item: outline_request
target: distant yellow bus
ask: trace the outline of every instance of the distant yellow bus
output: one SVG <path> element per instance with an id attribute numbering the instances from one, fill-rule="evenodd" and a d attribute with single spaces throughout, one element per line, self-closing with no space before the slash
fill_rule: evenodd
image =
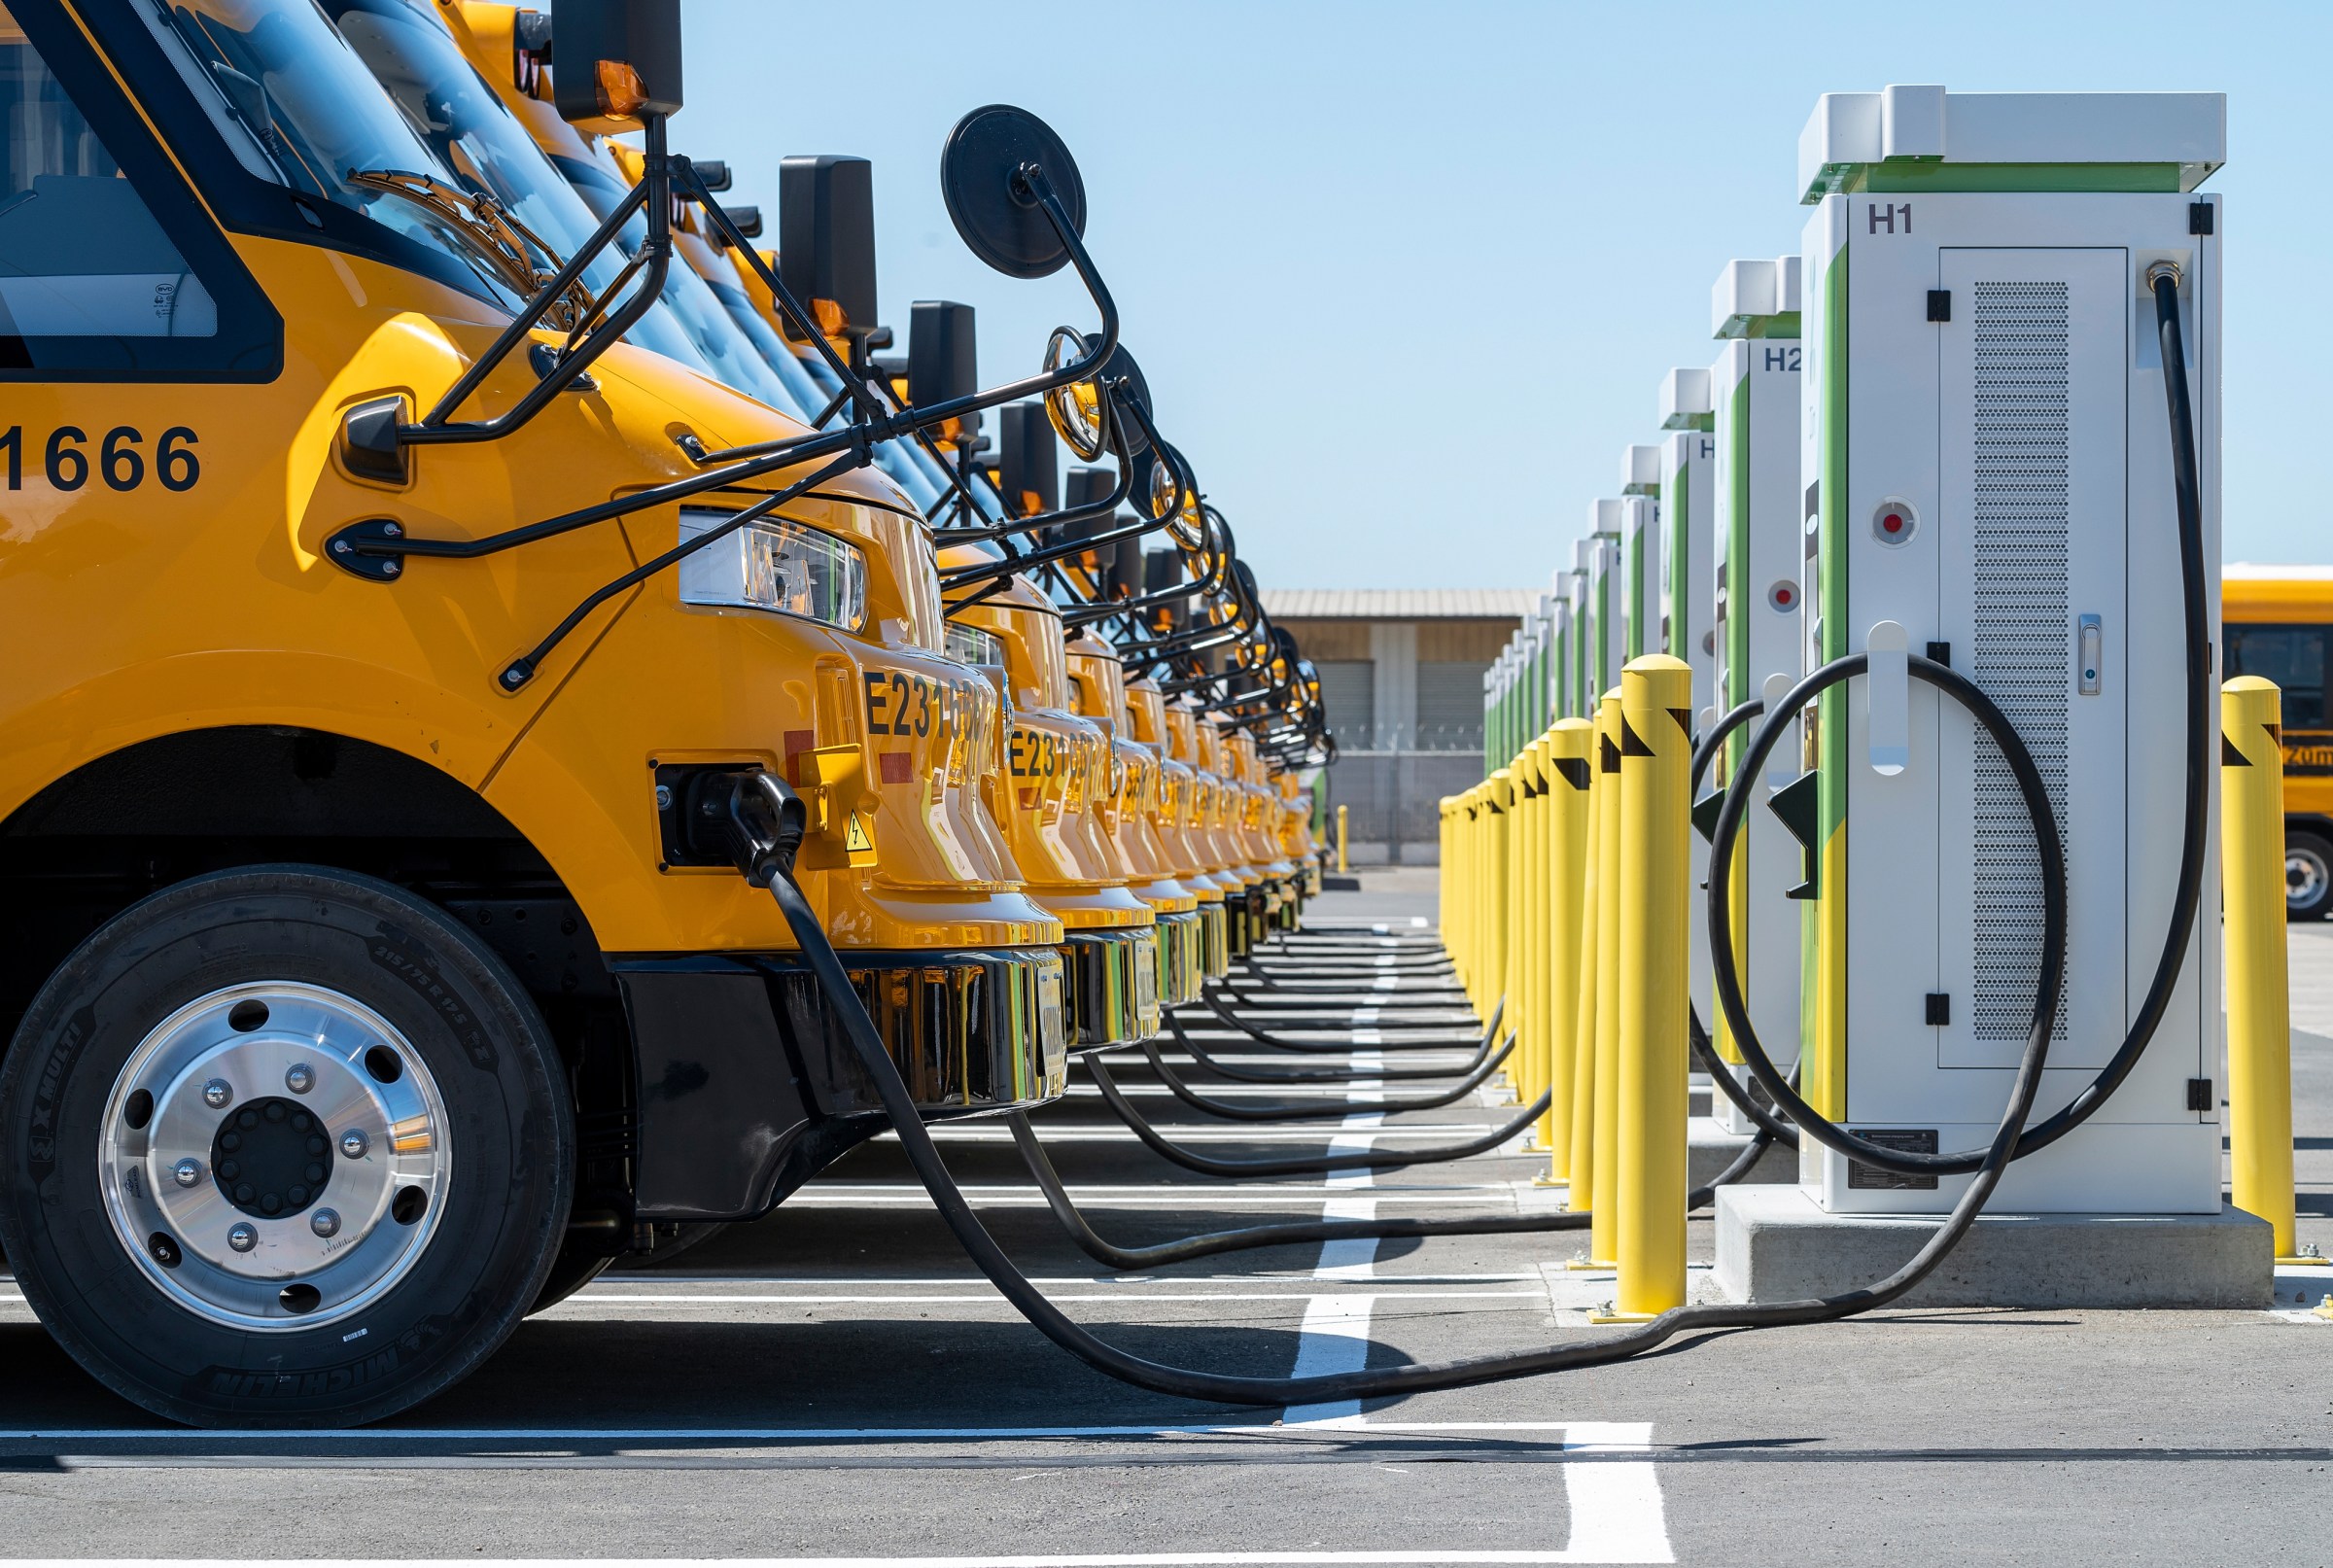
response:
<path id="1" fill-rule="evenodd" d="M 2333 912 L 2333 720 L 2328 719 L 2325 699 L 2326 642 L 2333 633 L 2333 567 L 2235 565 L 2224 568 L 2222 601 L 2225 676 L 2255 675 L 2275 681 L 2281 690 L 2288 917 L 2297 920 L 2320 919 Z"/>

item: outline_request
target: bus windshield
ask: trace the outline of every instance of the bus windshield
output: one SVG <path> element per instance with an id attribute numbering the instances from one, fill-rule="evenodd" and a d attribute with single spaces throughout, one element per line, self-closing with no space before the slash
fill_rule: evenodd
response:
<path id="1" fill-rule="evenodd" d="M 437 18 L 409 0 L 326 0 L 326 9 L 406 123 L 468 192 L 490 196 L 565 260 L 585 244 L 599 222 L 478 74 Z M 628 335 L 632 341 L 702 371 L 710 368 L 662 305 L 644 316 Z M 595 293 L 603 293 L 614 280 L 622 261 L 612 249 L 594 261 L 583 276 Z"/>
<path id="2" fill-rule="evenodd" d="M 489 247 L 455 218 L 411 195 L 360 180 L 359 175 L 392 173 L 451 184 L 452 175 L 417 137 L 339 33 L 311 0 L 151 0 L 148 15 L 191 87 L 197 92 L 246 166 L 296 191 L 350 210 L 460 263 L 463 282 L 511 310 L 520 298 Z"/>

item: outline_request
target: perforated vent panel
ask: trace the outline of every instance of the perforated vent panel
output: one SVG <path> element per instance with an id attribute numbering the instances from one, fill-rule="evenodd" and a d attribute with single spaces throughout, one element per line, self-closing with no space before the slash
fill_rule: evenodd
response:
<path id="1" fill-rule="evenodd" d="M 1971 679 L 1999 705 L 2032 751 L 2048 791 L 2061 834 L 2065 832 L 2071 620 L 2068 590 L 2070 453 L 2069 289 L 2064 282 L 1976 282 L 1971 325 L 1974 350 L 1973 638 Z M 2029 1022 L 2043 932 L 2043 895 L 2033 832 L 2015 781 L 2000 750 L 1980 731 L 1975 749 L 1974 959 L 1973 1032 L 1982 1040 L 2021 1040 Z M 2061 1000 L 2056 1029 L 2065 1031 L 2065 1005 Z"/>

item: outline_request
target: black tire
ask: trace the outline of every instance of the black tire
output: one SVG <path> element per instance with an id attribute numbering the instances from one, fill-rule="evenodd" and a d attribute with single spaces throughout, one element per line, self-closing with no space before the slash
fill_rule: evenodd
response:
<path id="1" fill-rule="evenodd" d="M 40 989 L 0 1069 L 0 1237 L 29 1304 L 59 1343 L 102 1384 L 162 1416 L 195 1425 L 326 1426 L 374 1421 L 418 1404 L 471 1372 L 504 1342 L 540 1288 L 564 1231 L 573 1181 L 575 1124 L 555 1046 L 532 999 L 497 957 L 437 909 L 384 882 L 318 866 L 265 866 L 206 876 L 169 888 L 125 911 L 88 938 Z M 234 986 L 299 985 L 347 996 L 400 1030 L 442 1098 L 449 1173 L 417 1254 L 362 1310 L 312 1329 L 289 1325 L 261 1332 L 215 1320 L 166 1293 L 117 1232 L 98 1180 L 110 1095 L 139 1044 L 186 1003 Z"/>
<path id="2" fill-rule="evenodd" d="M 2287 916 L 2290 921 L 2323 920 L 2333 909 L 2333 843 L 2316 833 L 2295 829 L 2286 830 Z"/>

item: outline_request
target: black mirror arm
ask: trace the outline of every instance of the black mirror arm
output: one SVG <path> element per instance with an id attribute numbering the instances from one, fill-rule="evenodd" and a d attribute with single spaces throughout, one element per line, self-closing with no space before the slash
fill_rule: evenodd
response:
<path id="1" fill-rule="evenodd" d="M 837 353 L 806 304 L 794 296 L 722 206 L 692 160 L 681 155 L 672 160 L 687 198 L 697 202 L 727 243 L 744 257 L 759 280 L 771 290 L 773 301 L 783 316 L 790 320 L 835 375 L 842 388 L 836 401 L 848 399 L 856 404 L 859 419 L 880 418 L 886 413 L 863 377 L 845 357 Z M 742 449 L 709 455 L 711 461 L 748 453 Z M 813 426 L 822 425 L 836 405 L 832 402 Z"/>
<path id="2" fill-rule="evenodd" d="M 525 654 L 509 663 L 499 675 L 497 683 L 506 692 L 516 692 L 531 680 L 545 657 L 596 609 L 609 599 L 768 514 L 829 479 L 861 466 L 868 460 L 863 449 L 843 454 L 806 476 L 723 518 L 722 522 L 621 574 L 583 598 L 556 627 Z"/>
<path id="3" fill-rule="evenodd" d="M 588 239 L 526 303 L 497 338 L 418 423 L 400 425 L 396 432 L 400 445 L 470 443 L 499 438 L 522 427 L 585 371 L 609 344 L 620 338 L 659 298 L 670 260 L 669 200 L 663 155 L 664 121 L 658 116 L 647 122 L 647 178 L 622 200 Z M 645 270 L 630 297 L 580 345 L 560 357 L 555 366 L 507 411 L 486 420 L 452 423 L 449 416 L 529 337 L 552 306 L 609 246 L 644 201 L 648 214 L 648 237 L 642 251 Z"/>
<path id="4" fill-rule="evenodd" d="M 837 356 L 807 311 L 741 234 L 691 167 L 689 177 L 708 214 L 742 250 L 758 278 L 771 288 L 780 308 L 794 318 L 860 403 L 859 421 L 875 443 L 1092 378 L 1118 345 L 1120 326 L 1117 308 L 1061 202 L 1039 169 L 1024 169 L 1043 210 L 1061 237 L 1102 320 L 1102 331 L 1084 355 L 1049 372 L 1043 371 L 998 387 L 897 412 L 886 412 L 865 382 Z M 780 449 L 783 442 L 765 442 L 702 454 L 700 462 L 718 463 Z"/>
<path id="5" fill-rule="evenodd" d="M 1065 624 L 1080 625 L 1120 615 L 1131 615 L 1218 593 L 1224 582 L 1233 557 L 1226 529 L 1211 508 L 1202 513 L 1206 568 L 1200 577 L 1179 585 L 1068 612 L 1064 617 Z M 1122 648 L 1135 651 L 1167 645 L 1134 640 L 1120 645 Z M 1185 550 L 1186 557 L 1202 552 Z"/>
<path id="6" fill-rule="evenodd" d="M 1132 661 L 1138 659 L 1143 664 L 1151 664 L 1232 645 L 1243 640 L 1247 634 L 1243 628 L 1219 624 L 1198 628 L 1128 649 L 1121 656 L 1122 664 L 1132 668 Z"/>
<path id="7" fill-rule="evenodd" d="M 914 438 L 934 460 L 948 479 L 948 485 L 923 511 L 924 521 L 937 532 L 946 526 L 939 519 L 950 512 L 970 516 L 982 515 L 978 500 L 971 487 L 971 474 L 977 470 L 973 455 L 968 448 L 959 446 L 953 461 L 927 428 L 916 430 Z"/>
<path id="8" fill-rule="evenodd" d="M 1110 438 L 1118 471 L 1117 483 L 1105 499 L 1074 506 L 1064 507 L 992 525 L 947 529 L 939 536 L 943 542 L 1002 540 L 1050 527 L 1073 524 L 1110 515 L 1129 499 L 1132 490 L 1132 461 L 1125 446 L 1123 436 L 1113 420 Z M 1117 382 L 1104 389 L 1114 399 L 1118 398 Z"/>

